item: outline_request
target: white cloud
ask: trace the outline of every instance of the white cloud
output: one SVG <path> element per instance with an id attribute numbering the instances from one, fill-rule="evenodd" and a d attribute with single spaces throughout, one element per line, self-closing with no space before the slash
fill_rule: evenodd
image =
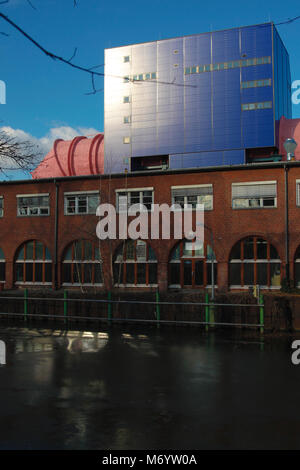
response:
<path id="1" fill-rule="evenodd" d="M 100 132 L 93 128 L 85 128 L 83 127 L 73 128 L 69 126 L 64 126 L 52 128 L 49 131 L 44 137 L 38 138 L 20 129 L 15 129 L 11 127 L 7 126 L 0 127 L 0 131 L 4 131 L 12 137 L 13 137 L 20 141 L 28 141 L 33 144 L 37 148 L 37 152 L 41 154 L 42 159 L 51 149 L 55 140 L 57 139 L 70 140 L 79 135 L 92 136 Z M 0 166 L 1 164 L 1 155 L 0 157 Z"/>

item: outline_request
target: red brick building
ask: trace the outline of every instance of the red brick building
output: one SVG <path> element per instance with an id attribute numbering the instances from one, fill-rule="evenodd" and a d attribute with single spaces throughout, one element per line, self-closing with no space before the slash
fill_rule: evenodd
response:
<path id="1" fill-rule="evenodd" d="M 17 286 L 43 286 L 49 288 L 93 286 L 99 289 L 119 288 L 170 289 L 174 288 L 203 289 L 211 284 L 212 259 L 214 259 L 214 278 L 218 291 L 247 289 L 251 285 L 259 284 L 266 289 L 279 289 L 282 278 L 289 277 L 294 284 L 300 284 L 300 168 L 299 161 L 253 164 L 238 166 L 184 170 L 120 174 L 116 175 L 96 175 L 0 182 L 0 211 L 1 215 L 0 264 L 1 285 L 7 290 Z M 196 246 L 187 241 L 158 239 L 141 241 L 99 240 L 96 235 L 96 226 L 99 219 L 94 213 L 99 202 L 117 205 L 120 195 L 127 197 L 128 203 L 142 202 L 150 208 L 151 204 L 192 203 L 200 202 L 205 204 L 205 246 Z"/>

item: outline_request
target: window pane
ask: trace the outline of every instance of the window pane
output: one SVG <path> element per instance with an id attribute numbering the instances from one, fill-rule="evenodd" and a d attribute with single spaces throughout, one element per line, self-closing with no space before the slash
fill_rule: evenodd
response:
<path id="1" fill-rule="evenodd" d="M 256 264 L 257 268 L 257 284 L 264 286 L 268 285 L 267 276 L 267 271 L 268 263 L 258 263 Z"/>
<path id="2" fill-rule="evenodd" d="M 257 251 L 257 259 L 267 259 L 267 243 L 265 240 L 261 239 L 257 239 L 257 245 L 256 243 Z"/>
<path id="3" fill-rule="evenodd" d="M 42 275 L 43 271 L 43 263 L 35 263 L 35 282 L 43 282 L 43 277 Z"/>
<path id="4" fill-rule="evenodd" d="M 17 257 L 18 260 L 24 260 L 24 246 L 22 246 L 22 247 L 19 251 Z"/>
<path id="5" fill-rule="evenodd" d="M 172 252 L 171 259 L 174 260 L 179 260 L 180 258 L 180 245 L 177 245 L 173 250 Z"/>
<path id="6" fill-rule="evenodd" d="M 126 283 L 129 284 L 134 284 L 134 263 L 127 263 L 126 266 Z"/>
<path id="7" fill-rule="evenodd" d="M 134 260 L 134 247 L 135 243 L 134 240 L 129 240 L 126 244 L 126 259 L 129 260 Z"/>
<path id="8" fill-rule="evenodd" d="M 5 280 L 5 262 L 0 262 L 0 280 L 3 281 Z"/>
<path id="9" fill-rule="evenodd" d="M 95 263 L 94 266 L 94 282 L 99 284 L 102 283 L 102 265 L 99 263 Z"/>
<path id="10" fill-rule="evenodd" d="M 231 252 L 230 260 L 231 259 L 241 259 L 241 242 L 238 242 L 233 248 Z"/>
<path id="11" fill-rule="evenodd" d="M 280 264 L 281 263 L 270 263 L 270 278 L 271 286 L 280 286 L 281 284 Z"/>
<path id="12" fill-rule="evenodd" d="M 146 264 L 144 263 L 137 263 L 137 284 L 146 284 Z"/>
<path id="13" fill-rule="evenodd" d="M 82 283 L 81 268 L 81 264 L 79 263 L 74 263 L 73 266 L 73 282 L 76 283 Z"/>
<path id="14" fill-rule="evenodd" d="M 82 243 L 80 242 L 75 242 L 74 245 L 74 260 L 81 260 L 82 258 Z"/>
<path id="15" fill-rule="evenodd" d="M 43 260 L 43 244 L 40 242 L 36 241 L 35 252 L 35 259 L 38 260 Z"/>
<path id="16" fill-rule="evenodd" d="M 88 198 L 88 212 L 91 214 L 95 214 L 96 212 L 96 210 L 99 204 L 99 196 L 97 195 L 90 195 Z"/>
<path id="17" fill-rule="evenodd" d="M 170 263 L 170 284 L 173 285 L 177 284 L 178 286 L 180 283 L 180 263 Z M 299 283 L 300 281 L 300 276 L 299 278 Z M 300 273 L 300 268 L 299 271 Z"/>
<path id="18" fill-rule="evenodd" d="M 198 285 L 203 285 L 203 261 L 195 261 L 195 284 Z"/>
<path id="19" fill-rule="evenodd" d="M 86 263 L 82 266 L 84 266 L 84 283 L 92 283 L 92 269 L 93 265 L 88 263 Z"/>
<path id="20" fill-rule="evenodd" d="M 92 243 L 88 241 L 85 241 L 84 244 L 84 260 L 91 260 L 92 258 Z"/>
<path id="21" fill-rule="evenodd" d="M 252 263 L 244 263 L 244 285 L 253 285 L 254 283 L 254 264 Z"/>
<path id="22" fill-rule="evenodd" d="M 87 196 L 78 196 L 78 213 L 86 213 L 87 211 Z"/>
<path id="23" fill-rule="evenodd" d="M 279 259 L 279 257 L 277 251 L 274 247 L 275 246 L 270 245 L 270 259 Z"/>
<path id="24" fill-rule="evenodd" d="M 240 286 L 241 284 L 241 263 L 230 263 L 229 266 L 229 273 L 230 285 L 235 285 Z"/>
<path id="25" fill-rule="evenodd" d="M 244 240 L 244 259 L 254 259 L 254 240 L 252 237 Z"/>
<path id="26" fill-rule="evenodd" d="M 16 281 L 23 281 L 23 263 L 16 263 L 15 267 L 16 271 Z"/>
<path id="27" fill-rule="evenodd" d="M 52 263 L 45 263 L 45 282 L 52 282 Z"/>
<path id="28" fill-rule="evenodd" d="M 192 285 L 192 261 L 184 261 L 184 285 Z"/>
<path id="29" fill-rule="evenodd" d="M 33 241 L 26 243 L 26 259 L 28 260 L 32 260 L 33 258 Z"/>
<path id="30" fill-rule="evenodd" d="M 25 273 L 26 278 L 26 282 L 32 282 L 33 280 L 33 263 L 27 263 L 26 262 L 25 267 L 26 275 Z"/>
<path id="31" fill-rule="evenodd" d="M 155 252 L 154 251 L 149 244 L 148 249 L 148 259 L 151 260 L 156 260 Z"/>
<path id="32" fill-rule="evenodd" d="M 114 263 L 114 283 L 117 284 L 123 284 L 123 278 L 124 264 L 122 263 Z"/>
<path id="33" fill-rule="evenodd" d="M 148 266 L 149 280 L 149 284 L 157 284 L 157 263 L 149 263 Z"/>

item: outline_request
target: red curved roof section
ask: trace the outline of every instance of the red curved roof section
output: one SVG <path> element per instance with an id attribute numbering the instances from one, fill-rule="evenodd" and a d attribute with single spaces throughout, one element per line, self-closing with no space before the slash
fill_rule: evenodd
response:
<path id="1" fill-rule="evenodd" d="M 78 175 L 103 174 L 104 168 L 104 134 L 98 134 L 90 139 L 84 136 L 77 136 L 73 139 L 69 141 L 65 141 L 61 139 L 56 140 L 51 151 L 47 154 L 34 171 L 31 172 L 33 179 L 50 177 L 73 176 Z"/>

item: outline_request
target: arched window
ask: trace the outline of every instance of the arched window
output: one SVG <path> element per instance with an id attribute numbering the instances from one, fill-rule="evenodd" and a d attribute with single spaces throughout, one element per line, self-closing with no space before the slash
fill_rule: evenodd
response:
<path id="1" fill-rule="evenodd" d="M 114 281 L 116 285 L 122 285 L 131 286 L 142 285 L 151 286 L 157 284 L 157 260 L 154 252 L 149 244 L 141 240 L 127 240 L 118 247 L 115 253 L 114 260 Z"/>
<path id="2" fill-rule="evenodd" d="M 267 240 L 255 236 L 251 236 L 239 241 L 231 250 L 229 266 L 229 279 L 230 287 L 246 287 L 256 285 L 266 288 L 279 288 L 281 276 L 281 263 L 276 249 Z"/>
<path id="3" fill-rule="evenodd" d="M 300 287 L 300 246 L 299 246 L 296 251 L 294 261 L 294 277 L 295 287 Z"/>
<path id="4" fill-rule="evenodd" d="M 3 250 L 0 247 L 0 282 L 4 282 L 5 280 L 5 258 Z"/>
<path id="5" fill-rule="evenodd" d="M 169 287 L 175 287 L 188 288 L 205 287 L 212 284 L 212 273 L 214 277 L 214 285 L 217 285 L 217 263 L 211 246 L 198 240 L 193 241 L 183 240 L 172 250 L 169 263 Z M 212 272 L 212 260 L 214 272 Z"/>
<path id="6" fill-rule="evenodd" d="M 103 283 L 102 268 L 102 260 L 100 254 L 99 243 L 86 240 L 79 240 L 71 243 L 67 248 L 64 254 L 62 266 L 62 283 L 65 285 L 100 285 Z"/>
<path id="7" fill-rule="evenodd" d="M 42 243 L 36 240 L 32 240 L 25 243 L 18 249 L 15 260 L 15 278 L 16 284 L 26 283 L 35 284 L 51 284 L 52 280 L 52 262 L 50 253 L 47 247 Z"/>

